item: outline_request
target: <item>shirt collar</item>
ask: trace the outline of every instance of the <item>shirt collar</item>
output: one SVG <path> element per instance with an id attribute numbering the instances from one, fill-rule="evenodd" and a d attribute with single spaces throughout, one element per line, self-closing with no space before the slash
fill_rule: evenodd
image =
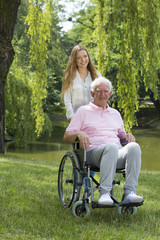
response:
<path id="1" fill-rule="evenodd" d="M 106 104 L 107 108 L 105 109 L 103 109 L 103 108 L 96 105 L 92 102 L 90 102 L 89 105 L 94 111 L 100 111 L 98 110 L 103 111 L 101 110 L 106 111 L 110 111 L 111 109 L 107 103 Z"/>

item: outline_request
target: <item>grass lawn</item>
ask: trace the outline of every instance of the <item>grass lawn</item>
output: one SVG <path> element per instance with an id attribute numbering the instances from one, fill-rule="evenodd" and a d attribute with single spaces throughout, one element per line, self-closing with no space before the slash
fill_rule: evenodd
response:
<path id="1" fill-rule="evenodd" d="M 122 217 L 118 215 L 115 208 L 111 209 L 91 209 L 91 216 L 87 218 L 77 219 L 73 216 L 71 210 L 62 208 L 61 204 L 58 197 L 57 184 L 57 179 L 59 163 L 55 163 L 41 162 L 22 159 L 5 155 L 0 155 L 0 239 L 5 240 L 57 240 L 61 239 L 72 240 L 104 240 L 108 239 L 123 240 L 148 240 L 152 239 L 156 240 L 160 239 L 160 172 L 155 172 L 141 171 L 137 193 L 142 195 L 145 201 L 144 205 L 138 208 L 137 214 L 134 216 L 130 216 Z"/>

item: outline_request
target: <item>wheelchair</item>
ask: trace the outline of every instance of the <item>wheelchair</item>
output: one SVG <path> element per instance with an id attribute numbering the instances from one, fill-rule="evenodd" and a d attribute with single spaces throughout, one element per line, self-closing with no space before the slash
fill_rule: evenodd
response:
<path id="1" fill-rule="evenodd" d="M 90 202 L 93 209 L 98 208 L 116 208 L 118 214 L 122 216 L 130 214 L 131 215 L 135 215 L 137 212 L 137 207 L 144 203 L 137 203 L 124 205 L 122 199 L 123 201 L 122 195 L 123 189 L 122 185 L 120 189 L 121 182 L 125 181 L 125 169 L 117 169 L 115 177 L 112 184 L 111 197 L 114 203 L 113 205 L 99 205 L 97 200 L 95 202 L 95 194 L 100 184 L 94 177 L 90 176 L 90 169 L 96 172 L 99 172 L 99 169 L 94 169 L 90 167 L 90 166 L 86 164 L 86 151 L 80 149 L 80 144 L 78 140 L 73 143 L 73 149 L 66 152 L 62 159 L 59 167 L 58 176 L 58 190 L 59 198 L 64 208 L 72 208 L 72 212 L 74 216 L 78 218 L 82 217 L 86 217 L 90 215 L 91 211 L 90 210 Z M 115 190 L 115 186 L 119 186 L 116 188 Z"/>

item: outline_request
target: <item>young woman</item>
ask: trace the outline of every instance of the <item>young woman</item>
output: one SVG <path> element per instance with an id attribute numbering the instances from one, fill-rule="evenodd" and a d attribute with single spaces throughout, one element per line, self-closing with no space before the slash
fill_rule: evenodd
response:
<path id="1" fill-rule="evenodd" d="M 92 63 L 88 52 L 84 46 L 80 45 L 76 45 L 72 50 L 66 69 L 64 73 L 63 81 L 62 86 L 62 98 L 63 98 L 66 110 L 66 117 L 68 121 L 70 121 L 74 115 L 76 111 L 80 106 L 88 104 L 91 100 L 92 98 L 90 92 L 90 86 L 93 80 L 99 76 L 102 76 L 96 70 L 96 69 Z"/>
<path id="2" fill-rule="evenodd" d="M 77 45 L 72 49 L 71 53 L 66 69 L 64 73 L 62 87 L 62 98 L 63 98 L 66 110 L 66 117 L 69 122 L 70 122 L 74 115 L 77 109 L 81 106 L 88 104 L 91 100 L 92 98 L 90 92 L 90 86 L 93 80 L 99 76 L 101 76 L 101 74 L 97 72 L 96 68 L 94 66 L 91 61 L 89 54 L 85 47 L 81 45 Z M 94 176 L 94 172 L 92 170 L 91 172 L 91 176 Z"/>

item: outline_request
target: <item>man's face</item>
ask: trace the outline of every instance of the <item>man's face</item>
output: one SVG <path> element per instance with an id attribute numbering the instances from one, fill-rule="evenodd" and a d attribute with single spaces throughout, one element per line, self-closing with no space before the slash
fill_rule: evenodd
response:
<path id="1" fill-rule="evenodd" d="M 113 92 L 109 90 L 109 88 L 108 84 L 104 83 L 101 83 L 97 85 L 94 92 L 95 93 L 91 92 L 91 94 L 94 99 L 94 104 L 98 106 L 103 108 L 104 109 L 106 108 L 106 104 L 112 93 Z"/>

